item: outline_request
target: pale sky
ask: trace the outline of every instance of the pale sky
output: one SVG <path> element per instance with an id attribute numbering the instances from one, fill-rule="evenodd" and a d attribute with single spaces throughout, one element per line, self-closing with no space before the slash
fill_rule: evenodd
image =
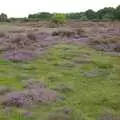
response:
<path id="1" fill-rule="evenodd" d="M 97 10 L 106 7 L 115 7 L 119 5 L 120 5 L 120 0 L 0 0 L 0 13 L 2 12 L 7 14 L 9 18 L 10 17 L 27 17 L 29 13 L 46 12 L 65 12 L 63 13 L 70 12 L 82 12 L 88 9 L 92 9 L 96 11 Z"/>

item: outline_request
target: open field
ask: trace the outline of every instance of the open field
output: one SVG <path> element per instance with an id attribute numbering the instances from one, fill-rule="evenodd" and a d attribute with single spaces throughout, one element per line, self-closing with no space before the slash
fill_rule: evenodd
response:
<path id="1" fill-rule="evenodd" d="M 65 25 L 58 28 L 50 28 L 48 23 L 37 23 L 27 22 L 29 23 L 4 24 L 6 23 L 0 24 L 0 120 L 120 120 L 120 22 L 88 22 L 70 21 Z"/>

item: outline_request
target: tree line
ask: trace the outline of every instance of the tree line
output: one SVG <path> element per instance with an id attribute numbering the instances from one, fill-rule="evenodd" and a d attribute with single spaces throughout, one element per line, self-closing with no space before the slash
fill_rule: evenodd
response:
<path id="1" fill-rule="evenodd" d="M 120 5 L 115 8 L 111 7 L 106 7 L 97 11 L 95 11 L 91 9 L 88 10 L 84 12 L 71 13 L 67 13 L 65 14 L 64 12 L 64 16 L 65 15 L 67 19 L 71 19 L 86 20 L 120 20 Z M 40 12 L 42 13 L 30 14 L 28 17 L 28 19 L 31 20 L 49 20 L 53 18 L 51 17 L 53 17 L 55 13 L 53 14 L 54 13 L 44 12 Z"/>
<path id="2" fill-rule="evenodd" d="M 97 11 L 91 10 L 93 9 L 88 9 L 88 10 L 84 12 L 70 13 L 63 13 L 62 16 L 63 14 L 66 18 L 66 19 L 70 20 L 74 19 L 72 20 L 120 20 L 120 5 L 115 8 L 111 7 L 106 7 Z M 21 21 L 32 21 L 47 20 L 51 20 L 56 13 L 57 15 L 57 13 L 41 12 L 34 14 L 29 14 L 28 17 L 24 18 L 10 18 L 8 19 L 7 15 L 3 13 L 1 13 L 0 17 L 0 21 L 4 22 L 5 21 L 18 21 L 16 20 Z"/>

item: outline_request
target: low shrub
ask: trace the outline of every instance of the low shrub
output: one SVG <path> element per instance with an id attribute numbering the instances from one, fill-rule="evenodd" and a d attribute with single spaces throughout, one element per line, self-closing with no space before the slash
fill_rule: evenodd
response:
<path id="1" fill-rule="evenodd" d="M 30 32 L 30 33 L 27 34 L 27 37 L 31 40 L 36 40 L 36 36 L 35 33 Z"/>
<path id="2" fill-rule="evenodd" d="M 5 37 L 5 33 L 4 32 L 0 32 L 0 37 Z"/>
<path id="3" fill-rule="evenodd" d="M 75 35 L 75 32 L 73 31 L 61 30 L 59 31 L 54 31 L 52 34 L 52 36 L 56 36 L 67 37 L 71 37 Z"/>

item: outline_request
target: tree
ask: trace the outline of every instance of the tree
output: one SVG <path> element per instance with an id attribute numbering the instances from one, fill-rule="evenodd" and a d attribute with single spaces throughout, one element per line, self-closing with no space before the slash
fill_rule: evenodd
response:
<path id="1" fill-rule="evenodd" d="M 92 20 L 96 19 L 96 12 L 90 9 L 85 12 L 85 16 L 90 20 Z"/>
<path id="2" fill-rule="evenodd" d="M 66 15 L 64 14 L 60 14 L 56 13 L 58 14 L 54 14 L 52 18 L 52 22 L 56 24 L 62 24 L 66 22 Z"/>
<path id="3" fill-rule="evenodd" d="M 115 9 L 111 7 L 106 7 L 102 9 L 97 12 L 97 15 L 98 19 L 103 20 L 113 20 L 114 18 L 114 11 Z"/>
<path id="4" fill-rule="evenodd" d="M 7 20 L 7 15 L 3 13 L 1 13 L 0 18 L 1 23 L 2 22 L 6 22 Z"/>
<path id="5" fill-rule="evenodd" d="M 81 15 L 80 17 L 80 13 L 70 13 L 66 14 L 66 17 L 69 19 L 80 19 Z"/>
<path id="6" fill-rule="evenodd" d="M 47 20 L 51 19 L 52 16 L 53 15 L 48 12 L 40 12 L 42 13 L 30 14 L 28 17 L 29 19 L 34 20 Z"/>
<path id="7" fill-rule="evenodd" d="M 115 10 L 115 19 L 120 20 L 120 4 Z"/>
<path id="8" fill-rule="evenodd" d="M 84 12 L 81 12 L 80 14 L 80 18 L 79 19 L 83 21 L 89 20 L 88 19 Z"/>
<path id="9" fill-rule="evenodd" d="M 57 23 L 62 23 L 64 22 L 66 18 L 71 20 L 72 19 L 85 20 L 120 20 L 120 4 L 116 9 L 112 7 L 106 7 L 102 9 L 101 9 L 96 12 L 91 9 L 86 10 L 88 11 L 82 12 L 71 13 L 61 14 L 54 14 L 47 12 L 40 12 L 35 14 L 31 14 L 28 16 L 29 20 L 51 20 Z"/>

